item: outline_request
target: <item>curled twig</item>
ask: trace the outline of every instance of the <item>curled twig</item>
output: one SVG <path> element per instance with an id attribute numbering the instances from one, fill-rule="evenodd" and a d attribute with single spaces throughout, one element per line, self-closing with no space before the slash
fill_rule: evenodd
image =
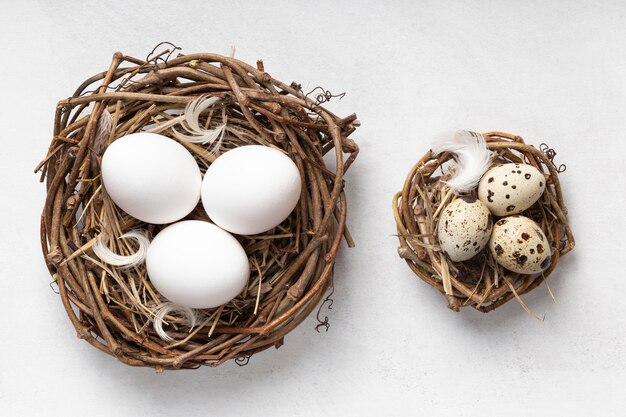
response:
<path id="1" fill-rule="evenodd" d="M 235 363 L 239 366 L 242 367 L 248 365 L 250 361 L 250 355 L 245 355 L 241 357 L 235 359 Z"/>
<path id="2" fill-rule="evenodd" d="M 50 287 L 53 292 L 58 295 L 60 293 L 58 289 L 58 283 L 55 278 L 55 280 L 50 281 L 49 284 Z M 53 285 L 57 287 L 56 290 L 53 286 Z"/>
<path id="3" fill-rule="evenodd" d="M 146 57 L 145 62 L 152 62 L 157 63 L 159 60 L 166 64 L 175 51 L 182 50 L 182 48 L 172 43 L 167 41 L 159 42 Z M 169 46 L 173 49 L 167 49 L 163 51 L 158 54 L 155 53 L 160 47 L 165 45 Z M 169 54 L 164 58 L 161 57 L 166 53 Z"/>
<path id="4" fill-rule="evenodd" d="M 557 153 L 554 149 L 549 147 L 546 143 L 541 143 L 539 149 L 547 156 L 550 161 L 554 163 L 554 159 L 557 154 Z M 560 164 L 556 169 L 558 173 L 562 173 L 566 171 L 567 167 L 565 164 Z"/>
<path id="5" fill-rule="evenodd" d="M 320 305 L 317 312 L 316 317 L 319 324 L 316 325 L 315 330 L 319 333 L 319 329 L 323 326 L 327 332 L 330 326 L 328 315 L 323 318 L 325 319 L 320 319 L 321 312 L 323 307 L 327 304 L 327 309 L 332 311 L 332 306 L 334 301 L 331 297 L 334 292 L 334 286 L 332 286 L 330 292 L 324 300 Z"/>
<path id="6" fill-rule="evenodd" d="M 333 98 L 337 98 L 341 99 L 347 94 L 344 92 L 338 94 L 334 94 L 320 86 L 318 86 L 305 94 L 305 98 L 317 91 L 320 90 L 315 96 L 315 100 L 318 105 L 328 102 Z"/>

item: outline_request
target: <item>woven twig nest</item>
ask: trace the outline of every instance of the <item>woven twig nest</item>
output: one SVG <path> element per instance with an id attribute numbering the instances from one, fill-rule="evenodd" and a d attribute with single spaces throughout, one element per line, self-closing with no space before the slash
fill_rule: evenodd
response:
<path id="1" fill-rule="evenodd" d="M 41 221 L 41 244 L 49 270 L 56 282 L 61 300 L 80 338 L 129 365 L 154 367 L 158 370 L 220 365 L 230 359 L 245 360 L 255 353 L 283 343 L 283 337 L 305 319 L 332 285 L 333 267 L 342 237 L 352 244 L 346 225 L 346 204 L 343 175 L 358 154 L 358 146 L 348 137 L 359 124 L 354 114 L 342 119 L 319 105 L 331 97 L 327 91 L 310 99 L 295 82 L 289 85 L 272 78 L 264 69 L 261 61 L 252 66 L 233 58 L 209 53 L 172 56 L 170 50 L 140 59 L 116 53 L 108 70 L 86 80 L 71 97 L 58 103 L 54 121 L 54 135 L 46 158 L 38 167 L 46 181 L 47 195 Z M 92 244 L 103 236 L 113 251 L 126 256 L 136 249 L 132 241 L 116 239 L 127 231 L 141 227 L 153 238 L 164 226 L 142 223 L 119 210 L 107 195 L 100 181 L 100 159 L 108 144 L 122 136 L 166 123 L 200 95 L 220 98 L 219 103 L 200 115 L 200 122 L 206 127 L 219 126 L 225 116 L 228 120 L 224 142 L 217 151 L 201 144 L 180 141 L 194 156 L 203 172 L 220 153 L 238 146 L 252 144 L 270 146 L 284 151 L 297 165 L 303 181 L 302 193 L 296 209 L 287 220 L 268 232 L 252 236 L 237 236 L 249 257 L 251 273 L 248 284 L 241 295 L 219 308 L 201 311 L 201 322 L 191 329 L 183 316 L 169 315 L 165 317 L 167 335 L 175 342 L 162 340 L 152 327 L 156 309 L 166 301 L 152 286 L 143 265 L 126 270 L 103 266 L 93 254 Z M 99 135 L 103 115 L 109 113 L 112 126 L 109 135 Z M 186 219 L 209 220 L 200 204 Z M 323 158 L 329 152 L 334 155 L 335 167 L 329 169 Z M 159 133 L 176 139 L 171 130 L 165 129 Z"/>
<path id="2" fill-rule="evenodd" d="M 441 292 L 447 300 L 449 308 L 457 312 L 463 307 L 470 306 L 482 312 L 490 312 L 515 297 L 527 312 L 531 313 L 520 297 L 544 282 L 556 267 L 561 256 L 573 249 L 575 242 L 567 220 L 567 211 L 564 204 L 558 175 L 565 167 L 556 167 L 553 162 L 555 152 L 544 144 L 538 149 L 524 142 L 521 137 L 499 132 L 484 133 L 488 148 L 494 153 L 493 166 L 510 162 L 530 164 L 540 170 L 546 178 L 546 187 L 538 202 L 521 214 L 538 223 L 551 245 L 552 255 L 549 267 L 541 274 L 525 275 L 508 271 L 497 264 L 487 247 L 467 262 L 453 262 L 442 252 L 437 240 L 437 223 L 442 203 L 446 204 L 450 196 L 450 191 L 444 183 L 452 175 L 445 169 L 447 161 L 452 161 L 452 155 L 447 152 L 434 157 L 431 150 L 415 164 L 406 177 L 402 190 L 393 197 L 393 208 L 400 245 L 398 249 L 399 254 L 418 277 Z"/>

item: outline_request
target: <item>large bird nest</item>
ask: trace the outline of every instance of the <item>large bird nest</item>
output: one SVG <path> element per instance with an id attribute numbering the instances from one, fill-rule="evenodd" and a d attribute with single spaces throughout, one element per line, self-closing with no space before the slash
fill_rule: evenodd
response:
<path id="1" fill-rule="evenodd" d="M 283 338 L 312 312 L 332 286 L 333 268 L 342 237 L 352 246 L 352 241 L 346 227 L 346 198 L 344 192 L 344 174 L 358 154 L 358 146 L 348 137 L 358 125 L 355 114 L 341 119 L 320 105 L 333 96 L 323 89 L 305 95 L 297 83 L 285 84 L 273 78 L 264 69 L 261 60 L 254 67 L 232 57 L 209 53 L 173 56 L 174 49 L 139 59 L 115 52 L 109 69 L 86 80 L 71 97 L 58 102 L 54 122 L 54 133 L 47 156 L 37 168 L 46 182 L 47 196 L 41 220 L 41 243 L 46 262 L 66 311 L 80 338 L 129 365 L 154 367 L 158 370 L 215 366 L 231 359 L 246 361 L 253 354 L 283 343 Z M 280 149 L 293 159 L 299 169 L 304 185 L 299 203 L 290 217 L 274 229 L 259 235 L 238 237 L 249 258 L 251 273 L 248 285 L 240 296 L 219 308 L 200 311 L 200 323 L 190 329 L 188 317 L 169 313 L 164 318 L 166 333 L 174 342 L 161 339 L 152 327 L 158 307 L 166 301 L 151 284 L 144 265 L 125 270 L 102 264 L 92 251 L 93 243 L 102 238 L 114 252 L 125 256 L 137 249 L 131 240 L 117 238 L 131 229 L 143 228 L 153 238 L 163 226 L 142 223 L 118 209 L 107 195 L 100 178 L 100 158 L 109 143 L 127 134 L 166 125 L 191 101 L 202 95 L 220 98 L 219 103 L 201 114 L 200 121 L 205 127 L 220 126 L 227 116 L 225 140 L 217 151 L 201 144 L 180 141 L 194 156 L 203 172 L 221 152 L 246 144 L 260 144 Z M 186 219 L 209 220 L 200 204 Z M 334 157 L 330 168 L 323 158 L 328 152 Z M 176 140 L 170 128 L 159 132 Z M 112 125 L 102 134 L 107 117 Z"/>
<path id="2" fill-rule="evenodd" d="M 561 256 L 573 249 L 575 242 L 567 220 L 567 210 L 564 204 L 558 175 L 566 166 L 555 167 L 553 160 L 556 152 L 544 144 L 538 149 L 526 143 L 519 136 L 498 132 L 484 133 L 488 148 L 494 153 L 493 165 L 511 162 L 530 164 L 540 170 L 546 178 L 546 188 L 538 202 L 522 213 L 539 224 L 549 241 L 552 249 L 552 256 L 550 266 L 542 274 L 524 275 L 506 270 L 497 264 L 487 247 L 471 260 L 460 262 L 452 262 L 442 253 L 437 241 L 437 221 L 443 205 L 448 204 L 451 193 L 444 182 L 451 177 L 445 168 L 454 156 L 447 152 L 435 157 L 430 150 L 415 164 L 406 177 L 402 191 L 394 195 L 393 208 L 400 245 L 398 249 L 399 254 L 418 277 L 441 292 L 447 300 L 449 308 L 455 311 L 468 306 L 483 312 L 489 312 L 515 298 L 527 312 L 532 313 L 520 297 L 541 284 L 555 269 Z"/>

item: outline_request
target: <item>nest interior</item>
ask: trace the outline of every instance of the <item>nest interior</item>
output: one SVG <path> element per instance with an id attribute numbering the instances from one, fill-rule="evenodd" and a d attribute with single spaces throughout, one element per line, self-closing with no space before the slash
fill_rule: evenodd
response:
<path id="1" fill-rule="evenodd" d="M 261 60 L 254 67 L 232 57 L 206 53 L 174 56 L 172 49 L 140 59 L 115 52 L 109 69 L 84 81 L 71 97 L 58 102 L 54 119 L 54 133 L 47 155 L 37 168 L 46 184 L 47 196 L 41 219 L 41 243 L 46 262 L 66 311 L 80 338 L 129 365 L 154 367 L 158 370 L 215 366 L 231 359 L 246 361 L 252 354 L 283 343 L 283 337 L 309 315 L 332 285 L 333 266 L 342 238 L 353 245 L 346 226 L 346 200 L 344 192 L 344 174 L 358 154 L 358 146 L 349 136 L 359 124 L 355 114 L 341 119 L 320 105 L 331 96 L 327 91 L 310 98 L 297 83 L 284 84 L 266 73 Z M 193 155 L 203 172 L 219 154 L 237 146 L 259 144 L 280 149 L 294 160 L 300 172 L 303 184 L 301 197 L 292 215 L 279 226 L 265 233 L 252 236 L 237 236 L 249 256 L 251 276 L 242 294 L 222 307 L 201 311 L 201 323 L 190 329 L 185 317 L 172 314 L 165 317 L 168 334 L 176 341 L 167 342 L 158 337 L 152 326 L 156 310 L 165 300 L 151 285 L 143 265 L 124 270 L 102 264 L 90 249 L 96 240 L 104 236 L 113 252 L 126 256 L 136 250 L 132 241 L 116 238 L 132 229 L 143 228 L 153 238 L 163 226 L 142 223 L 121 211 L 109 198 L 100 181 L 100 161 L 105 149 L 115 138 L 147 129 L 176 139 L 167 123 L 180 114 L 188 103 L 201 95 L 220 98 L 219 103 L 201 114 L 200 121 L 205 127 L 219 126 L 227 118 L 224 142 L 217 151 L 201 144 L 180 141 Z M 208 219 L 200 204 L 186 219 Z M 329 168 L 322 157 L 330 152 L 336 167 Z M 102 135 L 104 115 L 110 119 L 110 128 Z"/>
<path id="2" fill-rule="evenodd" d="M 530 164 L 540 170 L 546 178 L 546 189 L 538 202 L 521 214 L 526 216 L 538 223 L 550 242 L 552 253 L 551 264 L 542 274 L 524 275 L 508 271 L 496 263 L 488 248 L 483 249 L 477 256 L 465 262 L 452 262 L 440 250 L 436 234 L 438 218 L 442 208 L 452 199 L 452 193 L 443 181 L 450 178 L 450 173 L 445 169 L 453 159 L 449 152 L 434 157 L 431 150 L 423 156 L 408 173 L 402 191 L 394 195 L 393 209 L 400 244 L 398 252 L 415 274 L 428 284 L 436 288 L 445 296 L 449 308 L 457 312 L 463 307 L 470 306 L 482 312 L 489 312 L 515 298 L 528 313 L 532 313 L 520 297 L 544 282 L 557 266 L 560 257 L 574 248 L 575 241 L 567 220 L 567 210 L 564 204 L 558 174 L 565 166 L 555 167 L 553 160 L 556 152 L 544 145 L 539 149 L 525 143 L 521 137 L 501 132 L 484 133 L 488 148 L 494 153 L 494 165 L 511 162 Z"/>

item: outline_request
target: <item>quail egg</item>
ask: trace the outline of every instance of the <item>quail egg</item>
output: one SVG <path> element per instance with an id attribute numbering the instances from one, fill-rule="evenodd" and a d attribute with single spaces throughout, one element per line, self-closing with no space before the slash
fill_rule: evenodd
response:
<path id="1" fill-rule="evenodd" d="M 438 237 L 440 246 L 443 252 L 454 262 L 464 261 L 470 259 L 482 250 L 488 242 L 490 237 L 493 223 L 491 214 L 486 206 L 479 200 L 474 197 L 458 197 L 443 208 L 438 224 Z"/>
<path id="2" fill-rule="evenodd" d="M 507 216 L 520 213 L 529 208 L 541 197 L 545 188 L 545 177 L 539 170 L 531 165 L 516 163 L 508 163 L 490 169 L 482 177 L 478 186 L 478 197 L 489 209 L 495 216 Z"/>
<path id="3" fill-rule="evenodd" d="M 551 264 L 551 246 L 539 225 L 530 219 L 519 214 L 501 219 L 495 223 L 489 244 L 490 250 L 498 264 L 511 271 L 523 274 L 534 274 L 542 272 Z"/>

